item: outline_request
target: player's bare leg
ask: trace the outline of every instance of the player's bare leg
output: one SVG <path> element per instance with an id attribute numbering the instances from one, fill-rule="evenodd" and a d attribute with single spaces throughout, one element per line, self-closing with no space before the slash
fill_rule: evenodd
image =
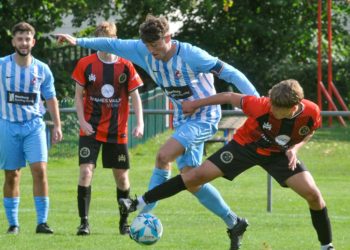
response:
<path id="1" fill-rule="evenodd" d="M 304 171 L 293 176 L 287 179 L 286 184 L 307 201 L 308 205 L 309 205 L 312 222 L 318 236 L 318 238 L 321 244 L 321 250 L 325 249 L 330 250 L 334 249 L 332 242 L 332 233 L 330 221 L 328 215 L 326 204 L 319 189 L 316 184 L 312 176 L 309 171 Z"/>
<path id="2" fill-rule="evenodd" d="M 148 189 L 150 190 L 159 185 L 163 183 L 169 179 L 171 175 L 171 163 L 179 156 L 184 153 L 184 148 L 178 141 L 173 138 L 169 138 L 162 146 L 159 150 L 156 157 L 156 165 L 153 171 L 151 179 L 149 185 Z M 151 211 L 157 204 L 157 202 L 148 204 L 142 209 L 140 213 L 146 213 Z"/>

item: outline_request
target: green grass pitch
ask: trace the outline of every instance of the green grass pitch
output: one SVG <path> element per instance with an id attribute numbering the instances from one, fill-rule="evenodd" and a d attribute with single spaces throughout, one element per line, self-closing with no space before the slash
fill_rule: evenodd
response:
<path id="1" fill-rule="evenodd" d="M 214 250 L 228 249 L 229 242 L 223 222 L 203 208 L 187 191 L 160 203 L 154 212 L 161 220 L 164 228 L 163 236 L 157 244 L 150 246 L 141 246 L 124 236 L 118 235 L 118 214 L 114 181 L 110 170 L 102 169 L 99 161 L 93 180 L 90 212 L 91 236 L 79 237 L 75 235 L 79 221 L 77 209 L 76 194 L 78 174 L 76 147 L 71 145 L 63 150 L 63 144 L 54 147 L 50 153 L 49 168 L 48 172 L 49 178 L 51 208 L 48 223 L 55 231 L 55 235 L 35 235 L 36 222 L 32 190 L 32 180 L 28 167 L 23 170 L 21 184 L 20 224 L 21 228 L 20 235 L 6 235 L 7 225 L 1 198 L 0 215 L 0 249 L 66 250 L 75 249 L 89 250 L 144 249 Z M 250 225 L 244 237 L 242 250 L 289 250 L 304 249 L 308 250 L 319 249 L 319 244 L 312 226 L 306 202 L 288 189 L 283 189 L 273 182 L 272 201 L 273 199 L 272 213 L 266 212 L 267 201 L 266 194 L 266 173 L 258 167 L 248 171 L 232 182 L 221 178 L 213 182 L 233 210 L 240 216 L 248 218 Z M 329 129 L 325 128 L 318 131 L 315 136 L 299 154 L 313 175 L 327 203 L 333 227 L 333 241 L 337 250 L 350 250 L 350 130 L 346 128 Z M 142 194 L 146 189 L 152 171 L 157 150 L 172 132 L 167 132 L 130 151 L 131 165 L 130 177 L 132 185 L 132 194 Z M 215 144 L 209 149 L 209 153 L 214 151 L 221 144 Z M 3 173 L 0 174 L 0 184 L 3 185 Z M 173 168 L 173 175 L 177 174 L 177 168 Z M 132 214 L 130 220 L 136 215 Z M 72 138 L 76 142 L 78 138 Z"/>

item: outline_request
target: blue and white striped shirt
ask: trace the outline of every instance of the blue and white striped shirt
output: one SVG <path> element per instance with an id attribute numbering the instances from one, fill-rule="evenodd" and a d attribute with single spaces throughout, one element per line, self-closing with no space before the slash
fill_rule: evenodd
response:
<path id="1" fill-rule="evenodd" d="M 207 106 L 201 108 L 191 116 L 185 116 L 182 111 L 181 106 L 181 101 L 199 99 L 216 94 L 214 83 L 213 73 L 227 82 L 233 84 L 243 93 L 251 95 L 258 95 L 256 89 L 242 73 L 233 67 L 208 54 L 207 52 L 195 46 L 174 40 L 172 42 L 176 44 L 177 50 L 170 60 L 166 62 L 155 59 L 141 40 L 125 40 L 113 38 L 80 38 L 76 40 L 79 46 L 112 53 L 127 59 L 143 68 L 162 89 L 172 102 L 174 107 L 174 128 L 189 120 L 199 120 L 212 123 L 217 124 L 221 117 L 221 109 L 219 105 Z"/>
<path id="2" fill-rule="evenodd" d="M 22 67 L 17 64 L 15 60 L 15 54 L 12 54 L 0 59 L 0 118 L 14 122 L 23 122 L 28 121 L 36 117 L 41 117 L 42 113 L 40 110 L 40 97 L 41 95 L 47 100 L 51 99 L 56 96 L 54 85 L 54 79 L 52 73 L 47 64 L 44 63 L 32 57 L 32 62 L 30 66 L 26 67 Z"/>

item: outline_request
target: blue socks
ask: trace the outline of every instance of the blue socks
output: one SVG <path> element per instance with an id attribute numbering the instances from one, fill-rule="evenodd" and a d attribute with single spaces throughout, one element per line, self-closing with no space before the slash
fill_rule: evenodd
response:
<path id="1" fill-rule="evenodd" d="M 160 169 L 155 167 L 152 174 L 148 188 L 148 190 L 150 190 L 159 185 L 163 183 L 169 179 L 171 175 L 171 171 L 169 170 Z M 158 202 L 154 202 L 154 203 L 147 204 L 141 211 L 140 213 L 148 213 L 153 209 L 155 208 Z"/>
<path id="2" fill-rule="evenodd" d="M 237 221 L 237 216 L 229 207 L 223 199 L 220 194 L 215 187 L 208 183 L 203 185 L 194 195 L 200 202 L 203 205 L 209 210 L 221 218 L 225 223 L 229 229 L 233 228 Z M 148 189 L 150 190 L 166 181 L 170 178 L 171 173 L 170 171 L 157 168 L 155 168 L 152 175 Z M 147 204 L 143 209 L 142 209 L 140 213 L 147 213 L 151 211 L 157 204 L 157 202 Z"/>
<path id="3" fill-rule="evenodd" d="M 220 194 L 215 187 L 208 183 L 206 183 L 195 193 L 194 194 L 200 202 L 203 205 L 209 210 L 221 218 L 226 224 L 229 229 L 233 228 L 237 221 L 237 216 L 229 207 L 223 199 Z"/>
<path id="4" fill-rule="evenodd" d="M 18 210 L 20 201 L 20 197 L 4 197 L 3 199 L 5 211 L 8 222 L 10 226 L 19 226 L 18 217 Z"/>
<path id="5" fill-rule="evenodd" d="M 37 215 L 37 224 L 45 223 L 47 222 L 49 206 L 49 197 L 47 197 L 35 196 L 34 198 L 36 211 Z"/>
<path id="6" fill-rule="evenodd" d="M 18 217 L 18 210 L 20 201 L 20 197 L 4 197 L 3 201 L 4 203 L 5 211 L 8 222 L 10 226 L 19 226 Z M 49 205 L 49 198 L 47 197 L 34 197 L 35 204 L 37 216 L 37 224 L 45 223 L 47 222 Z"/>

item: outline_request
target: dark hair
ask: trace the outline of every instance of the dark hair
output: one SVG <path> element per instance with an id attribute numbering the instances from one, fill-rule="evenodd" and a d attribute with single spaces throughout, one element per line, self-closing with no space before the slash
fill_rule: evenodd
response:
<path id="1" fill-rule="evenodd" d="M 269 92 L 269 96 L 271 101 L 271 104 L 276 107 L 286 108 L 290 108 L 297 104 L 299 104 L 304 97 L 304 93 L 302 88 L 299 83 L 299 82 L 293 79 L 289 79 L 280 82 L 272 87 Z"/>
<path id="2" fill-rule="evenodd" d="M 16 36 L 14 35 L 18 32 L 29 32 L 33 34 L 34 37 L 35 33 L 35 28 L 31 25 L 29 23 L 23 22 L 19 22 L 21 23 L 18 23 L 12 27 L 12 36 Z"/>
<path id="3" fill-rule="evenodd" d="M 141 39 L 144 43 L 147 43 L 154 42 L 165 36 L 169 34 L 169 24 L 166 18 L 164 17 L 156 17 L 150 14 L 148 14 L 145 21 L 140 25 L 139 30 L 140 35 Z"/>

